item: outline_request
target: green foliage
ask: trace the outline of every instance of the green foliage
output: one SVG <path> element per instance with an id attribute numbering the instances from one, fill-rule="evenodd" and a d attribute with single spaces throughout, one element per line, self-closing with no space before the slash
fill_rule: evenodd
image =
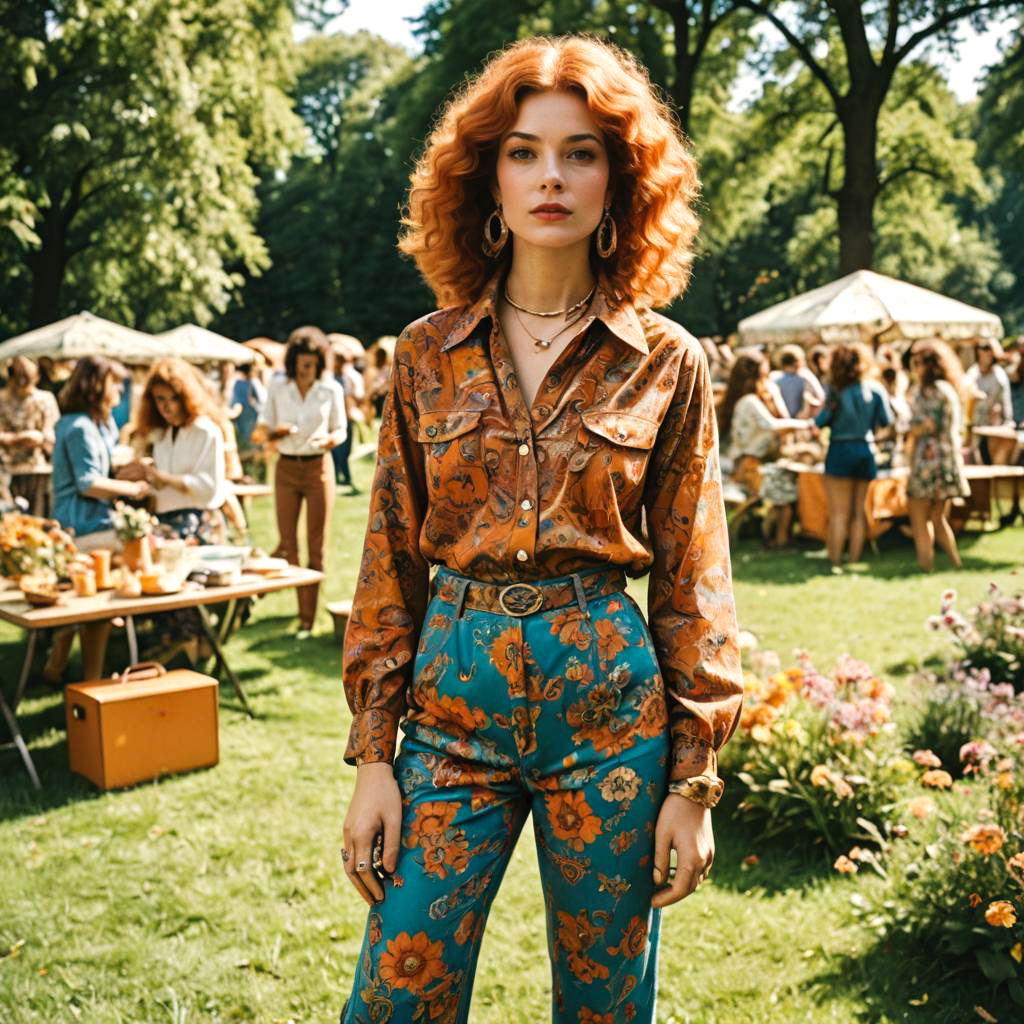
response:
<path id="1" fill-rule="evenodd" d="M 285 0 L 78 0 L 28 0 L 0 30 L 0 46 L 9 57 L 0 71 L 0 103 L 7 113 L 0 128 L 0 176 L 15 176 L 20 184 L 3 211 L 14 239 L 6 234 L 0 250 L 7 268 L 0 298 L 8 328 L 49 321 L 81 306 L 142 327 L 163 328 L 183 319 L 207 320 L 240 282 L 235 266 L 256 269 L 267 264 L 265 246 L 252 228 L 257 206 L 251 161 L 282 168 L 299 140 L 298 124 L 282 88 L 289 81 L 291 14 Z"/>

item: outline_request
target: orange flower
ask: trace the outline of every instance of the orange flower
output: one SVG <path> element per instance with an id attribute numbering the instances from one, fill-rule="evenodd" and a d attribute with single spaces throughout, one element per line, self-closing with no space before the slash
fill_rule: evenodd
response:
<path id="1" fill-rule="evenodd" d="M 942 761 L 935 753 L 930 750 L 918 749 L 912 755 L 912 760 L 917 764 L 923 767 L 930 768 L 941 768 Z"/>
<path id="2" fill-rule="evenodd" d="M 834 863 L 834 867 L 837 872 L 844 874 L 850 874 L 857 873 L 859 867 L 850 858 L 844 855 L 840 855 Z"/>
<path id="3" fill-rule="evenodd" d="M 600 1014 L 585 1007 L 580 1010 L 579 1024 L 616 1024 L 612 1013 Z"/>
<path id="4" fill-rule="evenodd" d="M 985 913 L 986 921 L 992 926 L 1010 928 L 1016 923 L 1017 917 L 1012 903 L 1004 900 L 991 902 Z"/>
<path id="5" fill-rule="evenodd" d="M 567 841 L 568 845 L 577 852 L 582 852 L 586 844 L 594 841 L 601 832 L 601 822 L 587 803 L 582 791 L 576 790 L 545 795 L 545 800 L 549 819 L 556 837 Z"/>
<path id="6" fill-rule="evenodd" d="M 935 810 L 936 805 L 933 799 L 927 796 L 920 796 L 909 801 L 908 808 L 911 814 L 920 820 L 923 820 L 930 816 Z"/>
<path id="7" fill-rule="evenodd" d="M 592 636 L 585 624 L 585 620 L 577 608 L 571 605 L 568 610 L 556 614 L 551 620 L 550 633 L 557 636 L 560 644 L 564 646 L 574 645 L 579 651 L 587 651 L 592 641 Z"/>
<path id="8" fill-rule="evenodd" d="M 608 954 L 617 955 L 632 959 L 640 956 L 645 950 L 647 942 L 647 921 L 646 916 L 633 916 L 623 932 L 620 942 L 617 946 L 607 948 Z"/>
<path id="9" fill-rule="evenodd" d="M 509 679 L 519 675 L 521 667 L 520 645 L 521 635 L 518 626 L 512 625 L 503 630 L 490 644 L 490 654 L 492 662 L 503 678 Z"/>
<path id="10" fill-rule="evenodd" d="M 609 619 L 599 619 L 596 624 L 599 654 L 602 660 L 608 661 L 615 657 L 628 646 L 627 641 L 618 630 L 614 622 Z"/>
<path id="11" fill-rule="evenodd" d="M 981 896 L 977 893 L 971 893 L 968 897 L 969 906 L 973 909 L 980 905 L 982 901 Z"/>
<path id="12" fill-rule="evenodd" d="M 841 799 L 850 798 L 853 794 L 853 789 L 845 779 L 837 777 L 833 779 L 833 785 L 836 795 Z"/>
<path id="13" fill-rule="evenodd" d="M 1021 942 L 1017 942 L 1010 950 L 1010 955 L 1017 963 L 1021 963 L 1024 958 L 1024 946 Z"/>
<path id="14" fill-rule="evenodd" d="M 609 975 L 608 968 L 594 960 L 586 952 L 603 936 L 604 930 L 591 921 L 587 910 L 582 910 L 579 915 L 574 916 L 558 910 L 559 923 L 557 933 L 556 946 L 567 953 L 568 964 L 574 976 L 585 983 L 590 983 L 597 979 L 606 979 Z"/>
<path id="15" fill-rule="evenodd" d="M 948 772 L 938 769 L 932 769 L 923 773 L 920 780 L 923 785 L 934 788 L 948 789 L 952 787 L 952 777 Z"/>
<path id="16" fill-rule="evenodd" d="M 426 844 L 439 844 L 444 841 L 444 835 L 454 822 L 459 805 L 453 802 L 435 801 L 419 805 L 416 809 L 414 819 L 405 838 L 405 845 L 410 848 Z"/>
<path id="17" fill-rule="evenodd" d="M 970 846 L 977 852 L 986 856 L 996 853 L 1003 845 L 1006 839 L 1006 835 L 1003 829 L 998 825 L 975 824 L 966 830 L 962 837 L 962 841 Z"/>
<path id="18" fill-rule="evenodd" d="M 1007 868 L 1013 877 L 1024 884 L 1024 852 L 1019 852 L 1008 859 L 1007 864 Z"/>
<path id="19" fill-rule="evenodd" d="M 1009 789 L 1013 787 L 1015 778 L 1013 771 L 1000 771 L 997 776 L 997 783 L 1000 789 Z"/>
<path id="20" fill-rule="evenodd" d="M 447 969 L 441 957 L 444 945 L 442 940 L 431 942 L 425 932 L 419 932 L 413 937 L 405 931 L 386 943 L 387 951 L 380 956 L 380 976 L 382 981 L 389 983 L 395 988 L 407 989 L 411 992 L 422 993 L 426 987 L 443 976 Z"/>

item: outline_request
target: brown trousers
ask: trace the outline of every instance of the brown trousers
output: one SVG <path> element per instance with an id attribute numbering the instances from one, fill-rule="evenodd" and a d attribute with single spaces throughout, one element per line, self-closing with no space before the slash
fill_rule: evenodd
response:
<path id="1" fill-rule="evenodd" d="M 298 542 L 298 523 L 303 501 L 306 501 L 308 567 L 323 572 L 328 528 L 335 495 L 334 475 L 332 458 L 329 452 L 316 459 L 299 459 L 282 456 L 278 459 L 275 472 L 275 500 L 279 542 L 274 555 L 285 558 L 290 564 L 299 565 Z M 316 615 L 319 591 L 319 584 L 296 589 L 301 628 L 312 628 Z"/>

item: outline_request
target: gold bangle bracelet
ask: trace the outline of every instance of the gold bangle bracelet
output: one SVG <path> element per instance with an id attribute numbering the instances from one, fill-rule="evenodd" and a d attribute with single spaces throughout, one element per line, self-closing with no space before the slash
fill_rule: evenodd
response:
<path id="1" fill-rule="evenodd" d="M 669 781 L 668 792 L 688 799 L 706 808 L 713 808 L 719 801 L 724 791 L 724 782 L 719 778 L 709 775 L 700 775 L 685 779 Z"/>

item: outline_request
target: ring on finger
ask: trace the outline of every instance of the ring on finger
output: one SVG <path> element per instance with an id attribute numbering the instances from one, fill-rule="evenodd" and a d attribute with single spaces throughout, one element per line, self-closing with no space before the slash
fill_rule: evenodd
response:
<path id="1" fill-rule="evenodd" d="M 360 860 L 357 865 L 357 871 L 362 871 L 366 870 L 367 866 L 367 862 L 364 860 Z"/>
<path id="2" fill-rule="evenodd" d="M 347 863 L 350 859 L 350 855 L 348 850 L 342 847 L 341 852 L 341 858 L 343 863 Z"/>

